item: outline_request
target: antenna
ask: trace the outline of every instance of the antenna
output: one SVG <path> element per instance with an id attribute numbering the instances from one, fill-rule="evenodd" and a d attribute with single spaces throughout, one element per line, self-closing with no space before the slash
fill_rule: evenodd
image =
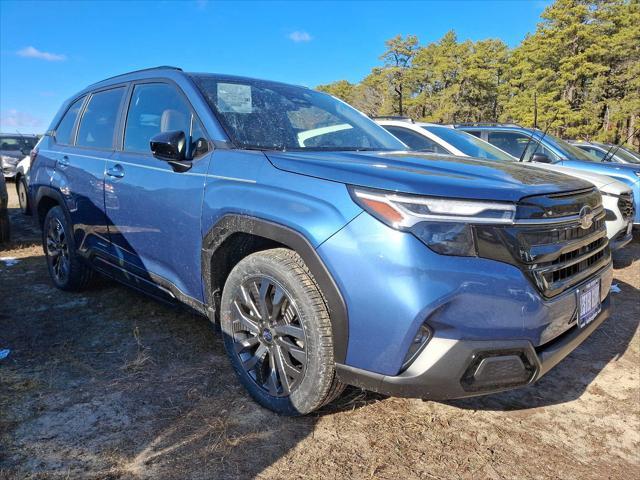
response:
<path id="1" fill-rule="evenodd" d="M 615 148 L 611 154 L 610 158 L 612 158 L 619 149 L 624 144 L 637 133 L 640 128 L 640 127 L 638 127 L 623 141 L 618 144 Z M 610 151 L 613 146 L 607 151 L 607 152 L 604 157 L 603 156 L 602 162 L 608 161 L 607 159 Z"/>
<path id="2" fill-rule="evenodd" d="M 537 91 L 534 91 L 534 125 L 533 125 L 535 130 L 537 127 L 538 108 L 537 107 Z"/>
<path id="3" fill-rule="evenodd" d="M 550 127 L 556 120 L 559 112 L 559 110 L 556 110 L 555 114 L 551 121 L 548 124 L 545 129 L 541 138 L 536 141 L 536 145 L 532 153 L 531 152 L 530 158 L 533 158 L 538 148 L 542 141 L 545 137 Z M 522 162 L 532 137 L 530 136 L 526 146 L 520 158 Z"/>

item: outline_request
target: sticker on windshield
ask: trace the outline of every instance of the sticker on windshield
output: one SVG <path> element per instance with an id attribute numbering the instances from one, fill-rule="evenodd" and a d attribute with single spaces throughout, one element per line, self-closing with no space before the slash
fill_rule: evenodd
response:
<path id="1" fill-rule="evenodd" d="M 252 106 L 251 87 L 248 85 L 235 84 L 229 83 L 217 83 L 217 104 L 219 111 L 223 112 L 246 113 L 252 113 Z"/>

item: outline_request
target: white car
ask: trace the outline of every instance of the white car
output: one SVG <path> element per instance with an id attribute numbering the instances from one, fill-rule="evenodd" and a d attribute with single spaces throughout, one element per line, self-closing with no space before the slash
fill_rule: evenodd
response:
<path id="1" fill-rule="evenodd" d="M 491 144 L 465 132 L 447 126 L 395 118 L 378 118 L 374 120 L 412 149 L 437 154 L 465 156 L 497 161 L 518 161 L 518 159 Z M 605 222 L 611 249 L 616 250 L 628 244 L 632 240 L 633 204 L 633 194 L 631 188 L 625 184 L 616 180 L 611 177 L 553 164 L 527 162 L 530 167 L 557 172 L 577 177 L 590 182 L 600 191 L 606 212 Z"/>
<path id="2" fill-rule="evenodd" d="M 27 191 L 28 181 L 28 176 L 31 160 L 30 156 L 28 155 L 21 159 L 16 166 L 15 181 L 16 189 L 19 201 L 20 208 L 23 214 L 28 215 L 30 214 L 29 204 Z"/>

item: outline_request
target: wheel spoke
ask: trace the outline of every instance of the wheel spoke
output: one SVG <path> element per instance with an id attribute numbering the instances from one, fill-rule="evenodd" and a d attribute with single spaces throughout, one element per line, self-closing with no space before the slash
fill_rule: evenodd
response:
<path id="1" fill-rule="evenodd" d="M 245 351 L 254 347 L 260 343 L 258 336 L 251 336 L 242 340 L 236 341 L 235 346 L 236 353 L 241 353 Z"/>
<path id="2" fill-rule="evenodd" d="M 302 364 L 306 364 L 306 355 L 303 349 L 291 342 L 284 338 L 278 338 L 277 343 L 284 353 L 287 353 L 296 360 Z"/>
<path id="3" fill-rule="evenodd" d="M 290 390 L 289 379 L 287 373 L 287 369 L 285 365 L 285 361 L 282 353 L 279 348 L 275 348 L 272 355 L 273 356 L 278 375 L 284 394 L 289 394 Z"/>
<path id="4" fill-rule="evenodd" d="M 269 367 L 270 365 L 269 373 L 266 384 L 269 392 L 272 396 L 277 396 L 278 392 L 278 378 L 274 357 L 271 353 L 269 356 Z"/>
<path id="5" fill-rule="evenodd" d="M 244 365 L 245 370 L 249 371 L 254 369 L 259 362 L 262 361 L 264 355 L 267 350 L 267 347 L 261 344 L 256 350 L 253 356 L 252 356 L 247 360 L 243 362 L 243 367 Z"/>
<path id="6" fill-rule="evenodd" d="M 243 327 L 245 331 L 248 331 L 256 335 L 260 334 L 260 328 L 257 322 L 245 314 L 239 304 L 238 300 L 233 302 L 233 308 L 237 322 L 238 320 Z"/>
<path id="7" fill-rule="evenodd" d="M 268 291 L 271 284 L 267 279 L 263 279 L 260 285 L 258 301 L 260 312 L 260 316 L 263 321 L 268 321 L 270 317 L 268 309 L 267 300 Z"/>
<path id="8" fill-rule="evenodd" d="M 279 286 L 275 285 L 273 287 L 273 298 L 271 304 L 271 310 L 270 319 L 275 322 L 279 319 L 283 306 L 286 302 L 286 297 L 284 291 Z"/>
<path id="9" fill-rule="evenodd" d="M 256 317 L 260 318 L 260 313 L 254 302 L 248 289 L 243 285 L 241 285 L 240 289 L 245 306 L 247 306 L 252 314 Z"/>
<path id="10" fill-rule="evenodd" d="M 274 330 L 278 335 L 285 336 L 290 336 L 300 340 L 304 340 L 304 330 L 300 327 L 289 324 L 281 324 L 275 326 Z"/>

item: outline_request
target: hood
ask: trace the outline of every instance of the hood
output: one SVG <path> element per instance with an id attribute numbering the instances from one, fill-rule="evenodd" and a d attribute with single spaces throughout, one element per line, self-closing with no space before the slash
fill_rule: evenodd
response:
<path id="1" fill-rule="evenodd" d="M 528 163 L 533 167 L 562 173 L 582 179 L 591 183 L 600 190 L 613 183 L 619 183 L 611 177 L 601 174 L 586 171 L 554 164 Z"/>
<path id="2" fill-rule="evenodd" d="M 564 192 L 588 188 L 593 186 L 577 178 L 554 172 L 537 170 L 513 163 L 485 161 L 463 157 L 404 152 L 283 152 L 264 152 L 273 165 L 280 170 L 358 186 L 416 194 L 472 199 L 482 199 L 502 201 L 517 201 L 526 196 Z"/>

